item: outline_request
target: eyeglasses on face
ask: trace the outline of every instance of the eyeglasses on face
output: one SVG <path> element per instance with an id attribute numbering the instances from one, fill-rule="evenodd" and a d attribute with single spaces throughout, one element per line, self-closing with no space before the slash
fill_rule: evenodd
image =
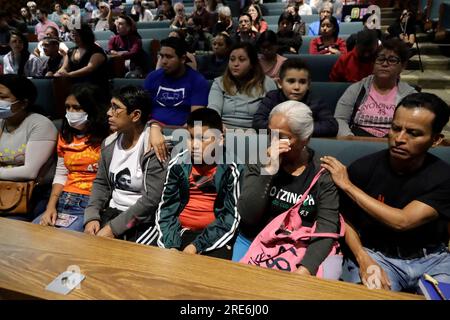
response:
<path id="1" fill-rule="evenodd" d="M 399 64 L 401 60 L 397 57 L 395 56 L 391 56 L 387 57 L 382 55 L 376 57 L 375 62 L 376 64 L 380 64 L 380 65 L 387 61 L 389 65 L 395 65 Z"/>

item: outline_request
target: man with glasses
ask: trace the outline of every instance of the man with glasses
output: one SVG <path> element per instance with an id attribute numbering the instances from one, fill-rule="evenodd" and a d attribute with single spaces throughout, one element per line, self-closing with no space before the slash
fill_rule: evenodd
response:
<path id="1" fill-rule="evenodd" d="M 450 107 L 436 95 L 428 93 L 414 93 L 402 99 L 395 110 L 388 137 L 388 149 L 364 157 L 354 162 L 348 169 L 333 157 L 322 157 L 323 165 L 330 173 L 335 183 L 345 194 L 341 199 L 341 208 L 347 223 L 345 240 L 351 252 L 346 256 L 343 268 L 343 280 L 356 283 L 361 282 L 369 288 L 380 288 L 401 291 L 418 292 L 419 279 L 425 272 L 439 281 L 450 283 L 450 254 L 447 246 L 449 237 L 447 228 L 450 217 L 450 170 L 449 159 L 441 159 L 429 153 L 429 148 L 439 145 L 443 138 L 442 129 L 449 120 Z M 384 60 L 383 64 L 391 63 L 395 66 L 394 57 L 385 56 L 378 61 Z"/>
<path id="2" fill-rule="evenodd" d="M 357 43 L 352 50 L 340 56 L 333 67 L 330 73 L 330 81 L 339 82 L 357 82 L 372 74 L 375 56 L 378 48 L 378 34 L 376 30 L 370 30 L 366 29 L 357 33 L 356 38 Z"/>
<path id="3" fill-rule="evenodd" d="M 338 101 L 334 115 L 339 125 L 338 136 L 350 136 L 348 135 L 379 137 L 386 137 L 389 131 L 394 113 L 395 107 L 404 97 L 416 91 L 415 89 L 406 83 L 399 80 L 400 74 L 404 68 L 409 58 L 409 52 L 407 47 L 400 39 L 391 39 L 384 41 L 376 56 L 373 74 L 350 86 Z"/>

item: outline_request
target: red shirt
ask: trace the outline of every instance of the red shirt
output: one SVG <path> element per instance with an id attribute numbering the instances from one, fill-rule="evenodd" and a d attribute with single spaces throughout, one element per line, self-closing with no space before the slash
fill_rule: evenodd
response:
<path id="1" fill-rule="evenodd" d="M 189 200 L 179 217 L 179 221 L 183 228 L 188 228 L 192 230 L 202 230 L 215 220 L 214 208 L 214 204 L 217 194 L 214 182 L 214 178 L 217 167 L 204 171 L 199 171 L 199 167 L 193 166 L 189 179 Z"/>
<path id="2" fill-rule="evenodd" d="M 327 54 L 331 52 L 327 48 L 331 47 L 338 50 L 343 54 L 347 53 L 346 43 L 343 39 L 339 38 L 335 41 L 335 43 L 329 46 L 325 46 L 323 43 L 322 38 L 321 36 L 314 38 L 313 38 L 310 43 L 309 48 L 309 53 L 312 54 Z"/>
<path id="3" fill-rule="evenodd" d="M 340 56 L 330 72 L 330 81 L 339 82 L 357 82 L 368 76 L 372 74 L 373 72 L 374 63 L 372 62 L 366 63 L 359 61 L 357 52 L 355 47 L 353 50 L 347 53 Z"/>

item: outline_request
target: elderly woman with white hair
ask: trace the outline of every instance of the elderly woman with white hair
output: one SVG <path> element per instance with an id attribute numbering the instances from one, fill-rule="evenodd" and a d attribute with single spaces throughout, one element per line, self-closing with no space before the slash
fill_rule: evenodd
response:
<path id="1" fill-rule="evenodd" d="M 238 201 L 238 211 L 241 216 L 240 231 L 233 249 L 233 261 L 239 261 L 246 253 L 252 241 L 272 219 L 295 205 L 297 201 L 308 188 L 314 177 L 321 169 L 320 161 L 308 144 L 313 131 L 314 122 L 311 109 L 301 102 L 290 100 L 277 105 L 271 112 L 269 118 L 269 130 L 278 132 L 278 137 L 274 137 L 268 151 L 270 158 L 267 164 L 257 165 L 249 165 L 245 168 L 241 195 Z M 339 233 L 340 228 L 338 191 L 328 172 L 323 172 L 306 199 L 299 209 L 303 225 L 311 228 L 316 222 L 316 233 Z M 342 268 L 342 256 L 328 256 L 332 248 L 334 239 L 330 238 L 312 238 L 299 267 L 295 272 L 304 275 L 316 275 L 320 265 L 323 265 L 323 277 L 330 279 L 339 279 Z"/>

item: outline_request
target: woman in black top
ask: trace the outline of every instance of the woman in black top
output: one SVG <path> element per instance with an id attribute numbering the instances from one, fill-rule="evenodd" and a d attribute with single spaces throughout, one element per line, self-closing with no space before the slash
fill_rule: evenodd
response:
<path id="1" fill-rule="evenodd" d="M 71 34 L 74 42 L 76 45 L 74 48 L 70 49 L 64 60 L 62 68 L 57 71 L 54 76 L 57 77 L 65 77 L 69 78 L 74 82 L 89 82 L 97 85 L 102 88 L 108 88 L 107 67 L 106 69 L 107 57 L 103 49 L 95 43 L 95 36 L 91 28 L 87 24 L 82 24 L 80 29 L 73 30 Z"/>

